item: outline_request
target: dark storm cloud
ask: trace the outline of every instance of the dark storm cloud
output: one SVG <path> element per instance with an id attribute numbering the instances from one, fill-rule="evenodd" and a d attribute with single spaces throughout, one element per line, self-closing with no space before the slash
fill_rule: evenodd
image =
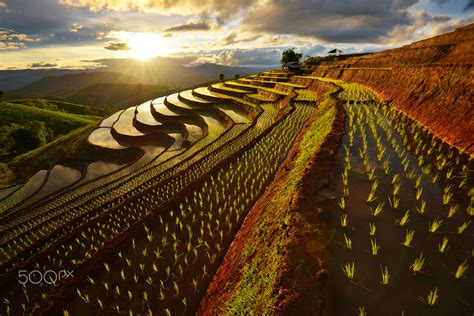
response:
<path id="1" fill-rule="evenodd" d="M 40 62 L 36 62 L 38 63 L 33 63 L 27 66 L 30 68 L 49 68 L 56 67 L 59 65 L 55 63 Z"/>
<path id="2" fill-rule="evenodd" d="M 123 42 L 119 42 L 111 41 L 112 42 L 107 42 L 105 46 L 104 47 L 105 49 L 115 51 L 123 51 L 130 50 L 130 48 L 127 43 Z"/>
<path id="3" fill-rule="evenodd" d="M 474 0 L 470 0 L 467 4 L 465 8 L 465 12 L 466 11 L 470 9 L 474 9 Z"/>
<path id="4" fill-rule="evenodd" d="M 276 34 L 289 34 L 314 37 L 330 42 L 366 42 L 379 41 L 397 26 L 413 23 L 413 19 L 407 10 L 418 1 L 416 0 L 366 0 L 344 1 L 309 0 L 292 1 L 284 0 L 274 0 L 252 8 L 244 18 L 242 23 L 244 28 L 256 32 L 266 32 Z M 265 18 L 261 18 L 264 11 Z"/>
<path id="5" fill-rule="evenodd" d="M 56 1 L 52 0 L 36 1 L 38 0 L 17 0 L 8 3 L 9 12 L 0 12 L 0 19 L 2 22 L 2 26 L 15 30 L 17 32 L 32 35 L 42 35 L 51 33 L 57 30 L 66 29 L 70 26 L 66 24 L 65 18 L 66 14 L 64 9 L 57 5 Z"/>
<path id="6" fill-rule="evenodd" d="M 58 5 L 57 0 L 44 0 L 40 1 L 34 0 L 18 0 L 8 3 L 9 12 L 0 12 L 0 19 L 2 22 L 2 26 L 40 40 L 27 46 L 31 47 L 59 43 L 72 43 L 78 41 L 91 41 L 95 40 L 95 25 L 84 25 L 83 21 L 88 22 L 87 16 L 90 12 L 73 12 L 62 6 Z"/>
<path id="7" fill-rule="evenodd" d="M 181 24 L 176 25 L 163 29 L 164 32 L 177 32 L 196 31 L 207 31 L 212 29 L 212 27 L 210 21 L 188 21 L 188 22 Z"/>

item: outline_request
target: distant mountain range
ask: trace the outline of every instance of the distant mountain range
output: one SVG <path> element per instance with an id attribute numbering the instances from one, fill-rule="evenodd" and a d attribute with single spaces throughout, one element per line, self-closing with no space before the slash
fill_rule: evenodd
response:
<path id="1" fill-rule="evenodd" d="M 177 90 L 206 82 L 218 80 L 221 73 L 227 78 L 232 78 L 237 74 L 242 76 L 259 72 L 264 69 L 225 66 L 213 64 L 205 64 L 193 67 L 184 66 L 171 62 L 146 62 L 127 59 L 112 59 L 103 61 L 104 67 L 96 70 L 65 70 L 61 69 L 41 70 L 12 70 L 0 71 L 0 89 L 6 91 L 5 99 L 36 97 L 71 102 L 102 108 L 109 112 L 128 106 L 136 105 L 149 99 L 172 93 Z"/>
<path id="2" fill-rule="evenodd" d="M 136 78 L 125 74 L 113 72 L 83 72 L 85 73 L 67 74 L 56 76 L 48 76 L 33 82 L 19 89 L 7 92 L 6 99 L 25 98 L 29 97 L 38 98 L 44 98 L 56 100 L 62 100 L 105 109 L 108 113 L 120 108 L 137 104 L 175 90 L 174 89 L 159 85 L 152 85 L 144 84 Z"/>
<path id="3" fill-rule="evenodd" d="M 58 76 L 66 74 L 71 74 L 89 71 L 87 70 L 58 69 L 26 69 L 24 70 L 0 70 L 0 90 L 7 91 L 15 90 L 23 87 L 28 84 L 47 76 Z"/>
<path id="4" fill-rule="evenodd" d="M 135 78 L 133 83 L 149 84 L 180 88 L 189 86 L 204 82 L 218 79 L 219 74 L 223 73 L 227 77 L 234 77 L 235 74 L 246 75 L 259 72 L 264 68 L 233 67 L 214 64 L 204 64 L 193 67 L 183 66 L 176 63 L 169 62 L 137 61 L 129 59 L 109 59 L 103 61 L 104 67 L 97 69 L 78 70 L 68 69 L 48 69 L 0 70 L 0 90 L 6 91 L 21 90 L 25 92 L 31 87 L 36 87 L 32 83 L 47 77 L 58 77 L 56 81 L 49 79 L 40 84 L 54 84 L 61 81 L 66 78 L 60 76 L 66 75 L 92 73 L 114 72 L 131 76 Z M 86 77 L 78 76 L 77 82 L 83 78 L 90 79 L 95 75 L 91 77 Z M 104 78 L 98 75 L 99 80 L 105 83 Z M 74 77 L 67 77 L 67 80 L 75 80 Z M 51 86 L 51 91 L 59 90 Z"/>
<path id="5" fill-rule="evenodd" d="M 167 86 L 178 88 L 182 88 L 214 80 L 218 80 L 220 73 L 224 74 L 228 78 L 232 78 L 237 74 L 242 75 L 246 75 L 260 72 L 266 68 L 233 67 L 209 63 L 196 66 L 184 66 L 177 61 L 169 58 L 162 58 L 158 57 L 147 61 L 142 61 L 131 59 L 106 59 L 94 61 L 105 66 L 107 71 L 120 72 L 134 77 L 141 81 L 141 83 L 148 84 Z"/>
<path id="6" fill-rule="evenodd" d="M 119 83 L 136 84 L 140 84 L 139 80 L 131 76 L 116 72 L 83 72 L 83 73 L 56 75 L 57 76 L 47 76 L 28 84 L 22 88 L 12 91 L 16 94 L 27 95 L 53 95 L 59 98 L 65 97 L 91 85 L 102 83 L 108 83 L 115 84 Z"/>

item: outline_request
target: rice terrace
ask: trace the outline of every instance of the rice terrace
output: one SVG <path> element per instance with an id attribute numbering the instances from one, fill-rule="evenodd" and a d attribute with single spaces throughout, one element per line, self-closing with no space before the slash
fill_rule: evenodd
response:
<path id="1" fill-rule="evenodd" d="M 367 18 L 374 12 L 397 19 L 400 12 L 426 25 L 415 32 L 398 24 L 381 36 L 354 22 L 329 31 L 313 20 L 314 35 L 298 29 L 309 13 L 351 14 L 344 5 L 292 0 L 283 6 L 276 1 L 256 1 L 254 9 L 241 9 L 239 18 L 231 11 L 244 4 L 224 1 L 221 8 L 212 1 L 145 4 L 139 1 L 44 0 L 41 8 L 29 0 L 1 2 L 0 99 L 0 315 L 474 315 L 474 67 L 473 1 L 460 5 L 450 1 L 421 3 L 387 13 L 377 5 L 354 2 Z M 45 38 L 37 33 L 43 28 L 45 9 L 62 17 L 70 31 Z M 272 24 L 285 15 L 295 20 L 292 30 Z M 312 40 L 322 44 L 288 46 L 279 42 Z M 74 44 L 85 54 L 79 59 L 67 47 Z M 158 31 L 145 27 L 162 17 Z M 257 24 L 256 9 L 268 12 Z M 103 45 L 105 55 L 98 54 L 92 43 Z M 219 40 L 213 37 L 231 28 L 231 33 Z M 124 23 L 126 19 L 144 19 L 134 25 Z M 107 23 L 86 24 L 108 18 Z M 358 32 L 369 32 L 356 40 Z"/>

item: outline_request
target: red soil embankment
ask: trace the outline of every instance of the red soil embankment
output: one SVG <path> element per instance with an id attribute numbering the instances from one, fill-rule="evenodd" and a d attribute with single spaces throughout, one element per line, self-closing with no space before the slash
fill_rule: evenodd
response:
<path id="1" fill-rule="evenodd" d="M 250 312 L 307 315 L 319 313 L 324 309 L 325 247 L 319 243 L 320 239 L 315 230 L 324 231 L 319 227 L 324 224 L 316 193 L 330 181 L 329 173 L 335 161 L 333 158 L 339 145 L 344 129 L 344 114 L 341 106 L 336 105 L 331 100 L 328 112 L 322 110 L 316 113 L 305 126 L 295 142 L 294 146 L 279 169 L 274 180 L 249 212 L 239 232 L 230 246 L 201 303 L 198 315 L 220 315 L 227 311 L 245 315 Z M 309 131 L 315 133 L 330 116 L 333 120 L 328 134 L 316 135 L 311 134 L 314 139 L 305 139 L 305 134 Z M 331 86 L 321 82 L 320 92 L 329 90 Z M 321 146 L 315 145 L 321 141 Z"/>
<path id="2" fill-rule="evenodd" d="M 313 68 L 313 75 L 338 79 L 348 82 L 355 82 L 368 86 L 378 93 L 383 99 L 392 101 L 394 106 L 425 127 L 440 138 L 470 155 L 474 157 L 474 113 L 473 109 L 474 91 L 474 23 L 455 31 L 399 48 L 381 52 L 348 58 L 326 59 L 308 67 Z"/>

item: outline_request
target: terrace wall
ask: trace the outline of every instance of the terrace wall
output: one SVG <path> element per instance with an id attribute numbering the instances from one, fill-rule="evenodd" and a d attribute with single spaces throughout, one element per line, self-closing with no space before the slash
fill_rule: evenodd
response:
<path id="1" fill-rule="evenodd" d="M 474 36 L 474 23 L 452 32 L 396 49 L 347 59 L 340 61 L 336 60 L 324 62 L 314 67 L 313 75 L 343 80 L 349 82 L 355 82 L 366 85 L 375 91 L 385 100 L 392 101 L 394 106 L 427 128 L 433 133 L 446 142 L 466 152 L 472 157 L 474 153 L 474 114 L 472 100 L 474 100 L 474 70 L 473 66 Z"/>

